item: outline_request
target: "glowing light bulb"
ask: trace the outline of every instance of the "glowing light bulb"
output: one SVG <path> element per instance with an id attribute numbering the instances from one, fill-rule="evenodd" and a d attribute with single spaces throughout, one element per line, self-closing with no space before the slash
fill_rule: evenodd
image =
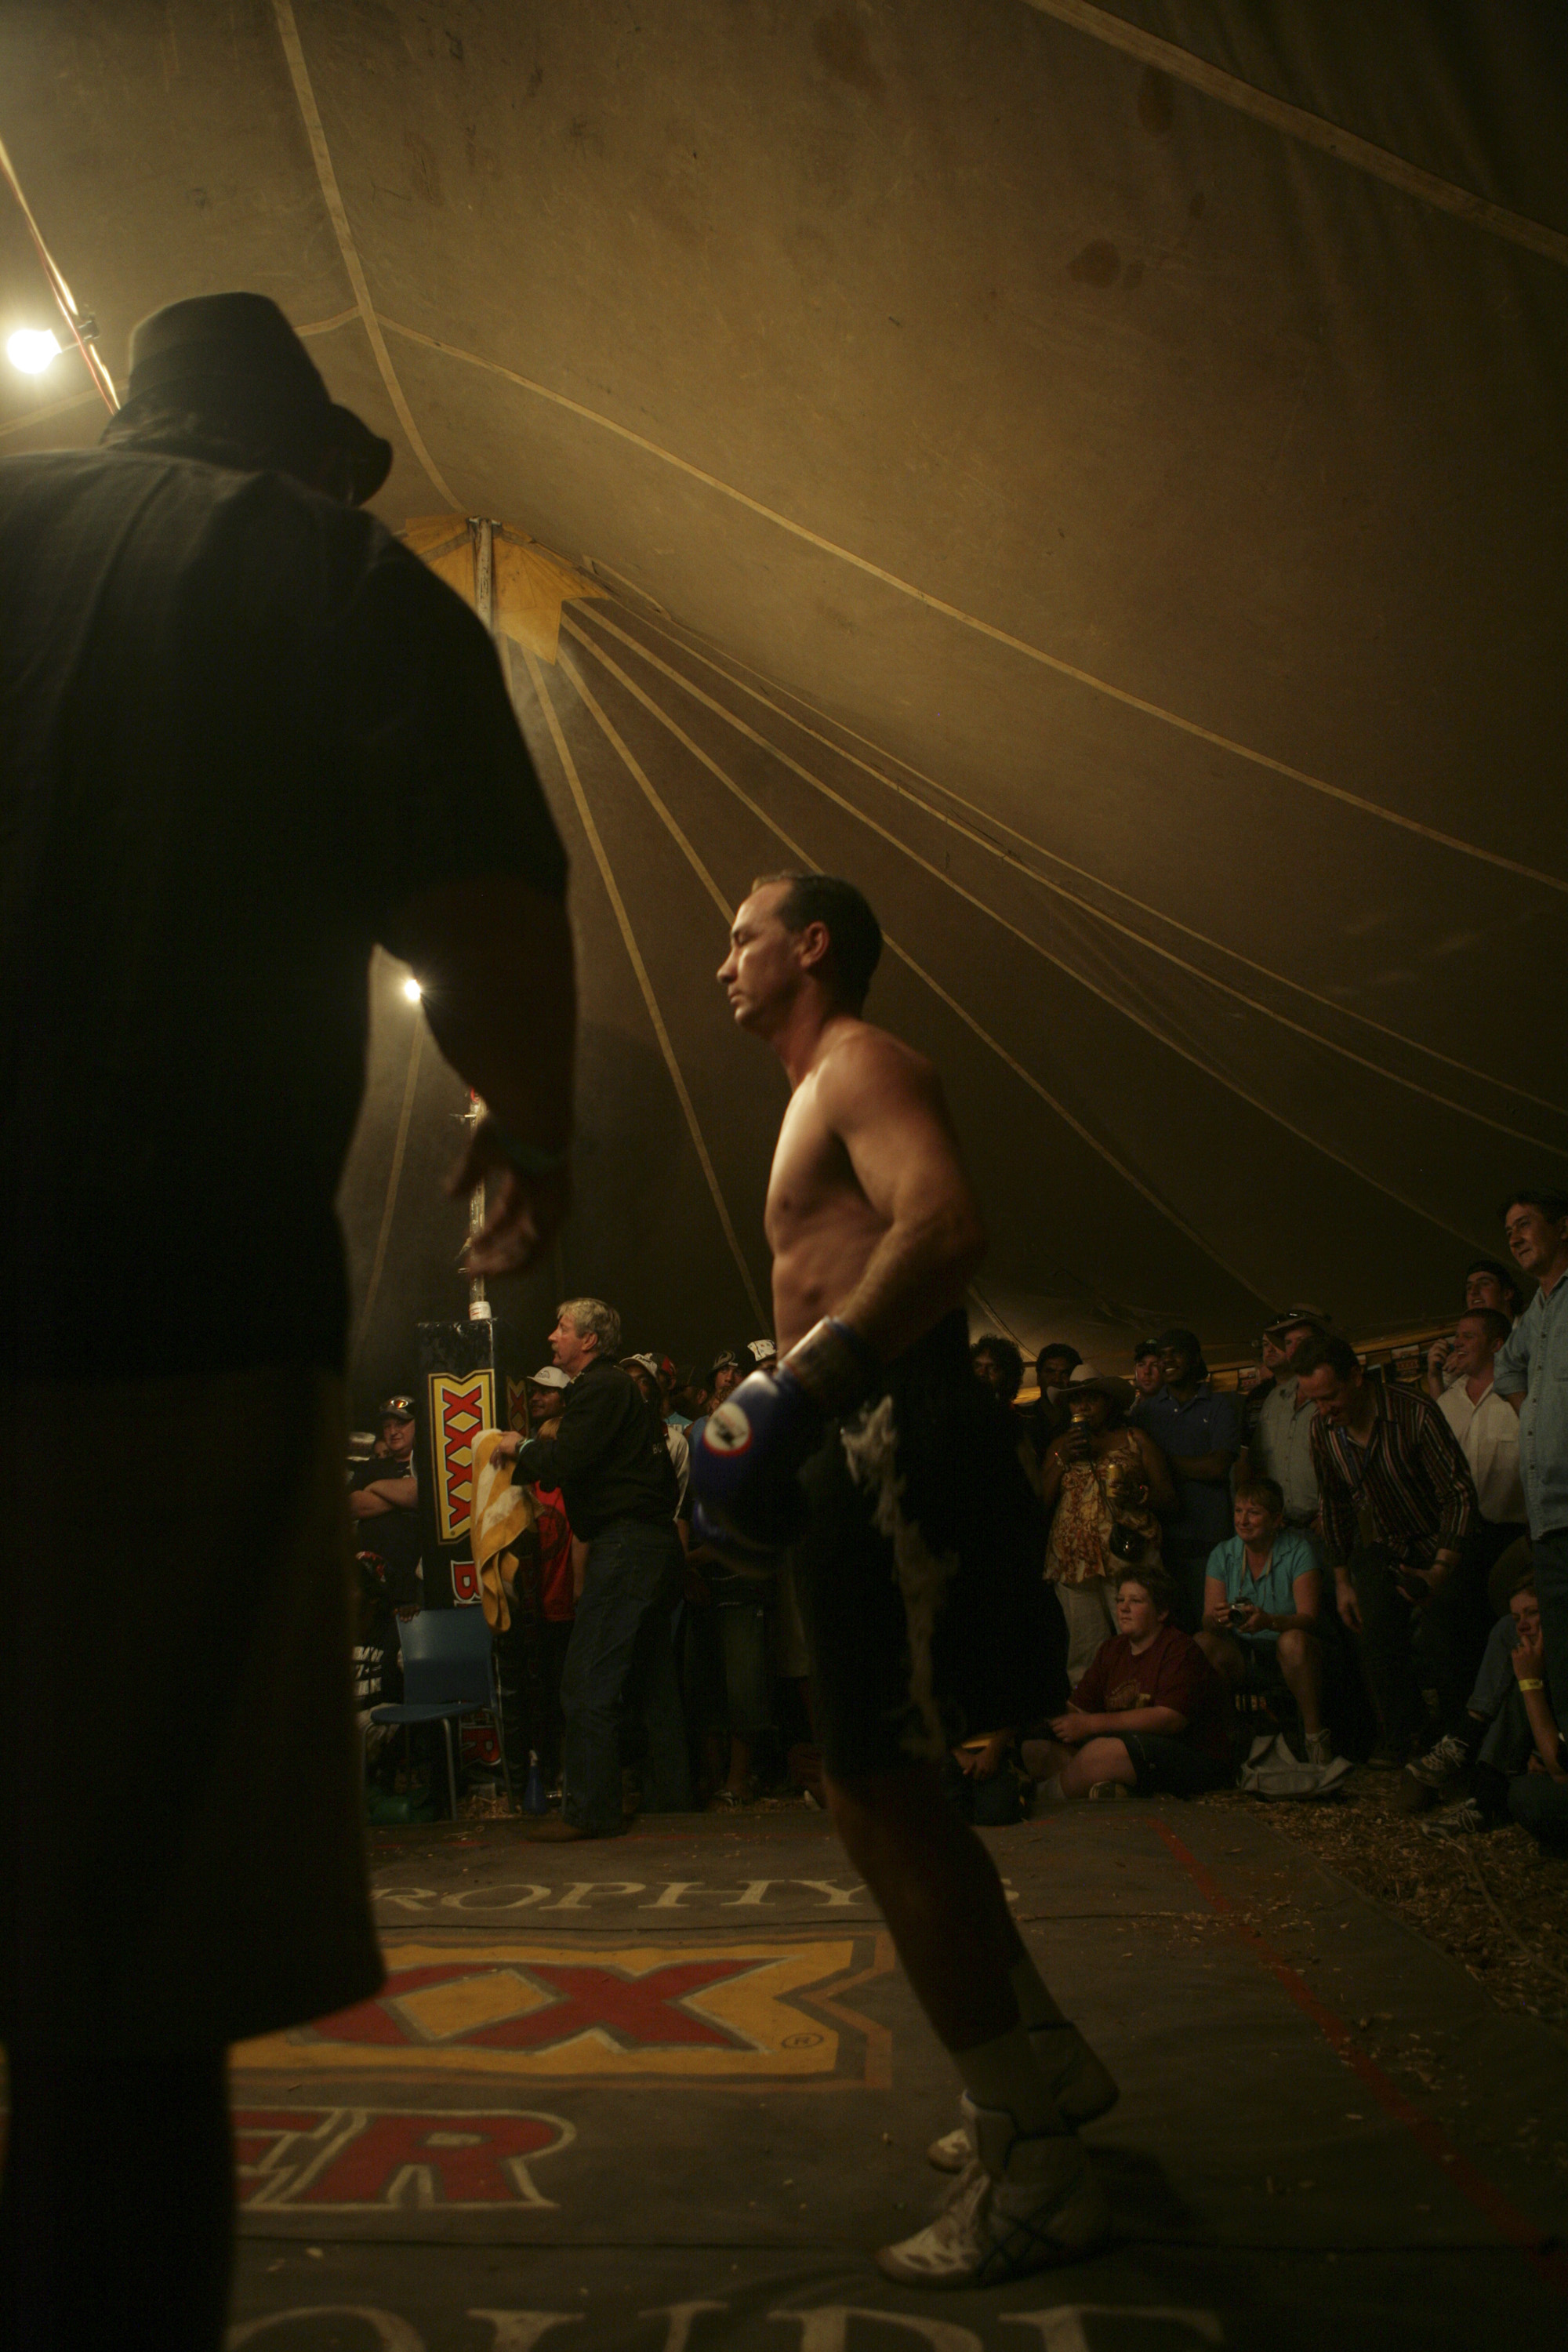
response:
<path id="1" fill-rule="evenodd" d="M 25 373 L 35 374 L 43 372 L 61 352 L 62 347 L 54 332 L 49 330 L 21 329 L 12 334 L 6 344 L 7 356 L 15 367 Z"/>
<path id="2" fill-rule="evenodd" d="M 419 982 L 411 975 L 403 982 L 403 993 L 412 1003 L 420 1002 L 423 992 Z"/>

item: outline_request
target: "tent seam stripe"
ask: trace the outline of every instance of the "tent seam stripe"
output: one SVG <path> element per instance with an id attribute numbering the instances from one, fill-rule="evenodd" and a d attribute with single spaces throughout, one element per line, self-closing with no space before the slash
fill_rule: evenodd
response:
<path id="1" fill-rule="evenodd" d="M 1339 802 L 1366 816 L 1415 835 L 1439 846 L 1568 895 L 1568 880 L 1432 827 L 1226 736 L 1081 668 L 927 591 L 815 531 L 620 423 L 509 367 L 387 318 L 383 323 L 390 332 L 498 375 L 628 442 L 823 552 L 847 563 L 907 598 L 994 641 L 1088 689 L 1239 759 Z"/>
<path id="2" fill-rule="evenodd" d="M 319 184 L 366 334 L 390 400 L 414 455 L 442 498 L 455 509 L 461 504 L 438 471 L 416 423 L 388 352 L 338 183 L 290 0 L 273 0 L 274 12 L 296 99 L 310 148 Z"/>
<path id="3" fill-rule="evenodd" d="M 1207 973 L 1178 954 L 1128 926 L 1110 914 L 1078 896 L 1048 877 L 1033 872 L 1020 861 L 1009 857 L 969 826 L 938 810 L 933 810 L 914 793 L 904 793 L 906 797 L 938 822 L 947 825 L 964 838 L 1012 866 L 1037 886 L 1051 892 L 1071 906 L 1152 954 L 1171 963 L 1201 984 L 1230 997 L 1237 1003 L 1286 1028 L 1310 1044 L 1349 1059 L 1375 1077 L 1414 1092 L 1447 1110 L 1487 1126 L 1504 1135 L 1560 1157 L 1563 1155 L 1563 1146 L 1511 1127 L 1479 1109 L 1443 1096 L 1413 1078 L 1385 1068 L 1348 1046 L 1308 1028 L 1289 1016 L 1248 995 L 1216 976 Z M 724 710 L 723 706 L 701 695 L 700 690 L 679 677 L 679 673 L 653 656 L 632 635 L 601 615 L 602 624 L 622 642 L 652 662 L 682 686 L 745 732 L 744 723 Z M 788 754 L 753 732 L 752 740 L 822 790 L 832 792 L 831 788 L 793 761 Z M 1092 988 L 1094 984 L 1055 958 L 1051 959 L 1059 962 L 1059 967 Z M 1006 919 L 987 907 L 983 909 L 995 920 L 1006 925 Z M 955 890 L 962 887 L 944 873 L 938 877 Z M 579 629 L 574 631 L 581 642 L 590 642 Z M 853 803 L 844 800 L 838 803 L 848 809 L 853 808 Z M 863 821 L 875 827 L 875 819 L 863 816 Z M 927 865 L 926 870 L 933 874 L 940 873 L 933 866 Z M 1027 933 L 1016 930 L 1016 936 L 1027 940 Z M 1106 995 L 1104 1001 L 1113 1004 L 1117 1001 Z M 977 899 L 971 902 L 979 906 L 984 904 Z M 884 835 L 889 840 L 897 836 Z"/>
<path id="4" fill-rule="evenodd" d="M 1494 202 L 1409 162 L 1403 156 L 1273 94 L 1086 0 L 1026 0 L 1033 10 L 1170 75 L 1215 100 L 1438 209 L 1560 264 L 1568 263 L 1568 235 Z"/>
<path id="5" fill-rule="evenodd" d="M 1072 982 L 1151 1037 L 1156 1045 L 1186 1062 L 1300 1142 L 1439 1231 L 1478 1250 L 1484 1244 L 1363 1170 L 1320 1139 L 1315 1138 L 1173 1038 L 1163 1034 L 1136 1010 L 1121 1003 L 930 862 L 897 835 L 774 747 L 652 654 L 642 656 L 709 707 L 824 796 Z M 624 674 L 610 657 L 568 620 L 566 625 L 664 724 L 678 732 L 656 702 Z"/>
<path id="6" fill-rule="evenodd" d="M 902 769 L 920 782 L 968 812 L 981 826 L 991 824 L 1031 854 L 1077 877 L 1081 882 L 1104 892 L 1143 915 L 1283 989 L 1289 990 L 1340 1017 L 1359 1023 L 1409 1052 L 1422 1055 L 1497 1091 L 1510 1094 L 1557 1117 L 1568 1118 L 1568 1108 L 1398 1031 L 1348 1004 L 1339 1004 L 1296 980 L 1262 964 L 1046 846 L 885 748 L 830 717 L 796 692 L 728 654 L 718 660 L 676 633 L 677 625 L 664 625 L 633 611 L 628 618 L 652 629 L 674 647 L 703 664 L 740 692 L 747 694 L 789 725 L 820 743 L 835 756 L 861 770 L 942 824 L 953 822 L 944 810 L 931 805 L 899 780 L 815 729 L 723 666 L 728 660 L 811 712 L 826 725 L 837 726 L 892 767 Z M 1040 886 L 1054 889 L 1099 920 L 1113 921 L 1101 908 L 1062 889 L 998 842 L 991 841 L 982 830 L 972 836 L 989 853 Z M 1319 1032 L 1301 1032 L 1332 1050 L 1346 1052 Z M 1131 933 L 1157 953 L 1168 953 L 1142 934 Z M 1284 1019 L 1264 1004 L 1257 1007 L 1269 1018 Z M 628 610 L 620 597 L 606 598 L 625 614 Z M 1199 971 L 1199 977 L 1223 988 L 1226 984 Z M 1402 1083 L 1392 1071 L 1384 1071 L 1394 1083 Z M 1243 996 L 1240 1001 L 1251 1003 L 1257 1001 Z M 699 634 L 687 629 L 686 636 Z"/>
<path id="7" fill-rule="evenodd" d="M 530 648 L 520 648 L 605 886 L 713 1202 L 751 1306 L 761 1322 L 767 1320 L 731 1217 L 685 1081 L 614 874 L 538 662 Z"/>
<path id="8" fill-rule="evenodd" d="M 958 1002 L 885 929 L 883 937 L 886 947 L 965 1024 L 1034 1094 L 1163 1217 L 1249 1297 L 1268 1304 L 1268 1295 L 1239 1272 L 1167 1202 L 1100 1139 Z M 636 698 L 645 703 L 685 748 L 725 786 L 808 870 L 821 872 L 819 864 L 699 746 L 630 681 L 624 681 Z M 597 657 L 617 676 L 616 667 L 595 647 Z"/>

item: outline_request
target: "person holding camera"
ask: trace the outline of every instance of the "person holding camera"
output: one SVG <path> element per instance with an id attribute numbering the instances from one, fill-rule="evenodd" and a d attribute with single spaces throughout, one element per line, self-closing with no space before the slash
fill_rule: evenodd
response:
<path id="1" fill-rule="evenodd" d="M 1161 1558 L 1161 1517 L 1174 1515 L 1178 1496 L 1162 1449 L 1146 1432 L 1126 1422 L 1135 1394 L 1131 1383 L 1079 1364 L 1067 1381 L 1068 1425 L 1047 1445 L 1041 1465 L 1041 1497 L 1052 1513 L 1045 1573 L 1057 1589 L 1068 1630 L 1068 1684 L 1077 1685 L 1103 1642 L 1117 1633 L 1115 1599 L 1118 1577 L 1129 1566 L 1157 1566 Z"/>
<path id="2" fill-rule="evenodd" d="M 1233 1692 L 1250 1680 L 1265 1689 L 1282 1682 L 1300 1709 L 1308 1763 L 1326 1766 L 1333 1759 L 1331 1738 L 1322 1719 L 1323 1667 L 1320 1623 L 1323 1583 L 1315 1549 L 1304 1533 L 1287 1525 L 1285 1497 L 1277 1481 L 1259 1477 L 1237 1482 L 1233 1498 L 1235 1534 L 1211 1552 L 1206 1573 L 1204 1619 L 1196 1641 Z"/>

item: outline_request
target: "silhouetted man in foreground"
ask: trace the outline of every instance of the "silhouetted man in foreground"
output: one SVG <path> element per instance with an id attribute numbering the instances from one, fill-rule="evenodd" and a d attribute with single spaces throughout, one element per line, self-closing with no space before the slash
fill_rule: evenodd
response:
<path id="1" fill-rule="evenodd" d="M 1058 1642 L 1055 1697 L 1040 1687 L 1047 1653 L 1039 1520 L 1005 1406 L 972 1371 L 962 1300 L 985 1238 L 935 1071 L 924 1058 L 860 1017 L 882 938 L 860 892 L 826 876 L 765 877 L 738 911 L 721 974 L 738 1022 L 772 1045 L 792 1083 L 766 1200 L 779 1362 L 749 1377 L 710 1416 L 692 1456 L 692 1485 L 704 1517 L 754 1546 L 788 1541 L 811 1642 L 814 1699 L 831 1810 L 845 1845 L 880 1904 L 911 1985 L 963 2079 L 965 2130 L 936 2143 L 931 2160 L 963 2176 L 937 2221 L 879 2256 L 889 2275 L 916 2285 L 994 2284 L 1095 2250 L 1109 2229 L 1106 2205 L 1073 2130 L 1114 2102 L 1117 2087 L 1048 1994 L 1017 1933 L 987 1850 L 942 1796 L 940 1759 L 952 1740 L 1026 1722 L 1065 1696 Z"/>
<path id="2" fill-rule="evenodd" d="M 361 1849 L 357 1745 L 351 1710 L 342 1380 L 346 1282 L 332 1201 L 363 1089 L 370 954 L 377 941 L 415 965 L 441 1048 L 489 1106 L 455 1183 L 491 1173 L 493 1212 L 470 1256 L 478 1272 L 531 1264 L 564 1213 L 574 1018 L 564 861 L 487 636 L 464 604 L 355 507 L 385 479 L 392 451 L 330 397 L 304 349 L 270 301 L 239 293 L 174 304 L 135 331 L 128 397 L 100 448 L 0 462 L 0 2024 L 9 2061 L 11 2124 L 0 2225 L 0 2337 L 9 2347 L 216 2347 L 224 2334 L 233 2202 L 225 2045 L 354 2003 L 381 1981 Z M 268 1463 L 268 1479 L 235 1510 L 231 1465 L 237 1430 Z M 533 1011 L 524 1055 L 510 1008 Z"/>

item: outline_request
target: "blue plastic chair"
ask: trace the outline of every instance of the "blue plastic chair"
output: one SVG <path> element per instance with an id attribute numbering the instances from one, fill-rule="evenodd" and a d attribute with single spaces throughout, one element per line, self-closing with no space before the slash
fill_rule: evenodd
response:
<path id="1" fill-rule="evenodd" d="M 444 1735 L 451 1816 L 458 1817 L 452 1727 L 463 1714 L 487 1711 L 494 1722 L 509 1811 L 513 1801 L 500 1706 L 491 1634 L 479 1604 L 422 1611 L 398 1623 L 405 1684 L 405 1703 L 378 1706 L 370 1711 L 369 1721 L 391 1725 L 440 1721 Z"/>

